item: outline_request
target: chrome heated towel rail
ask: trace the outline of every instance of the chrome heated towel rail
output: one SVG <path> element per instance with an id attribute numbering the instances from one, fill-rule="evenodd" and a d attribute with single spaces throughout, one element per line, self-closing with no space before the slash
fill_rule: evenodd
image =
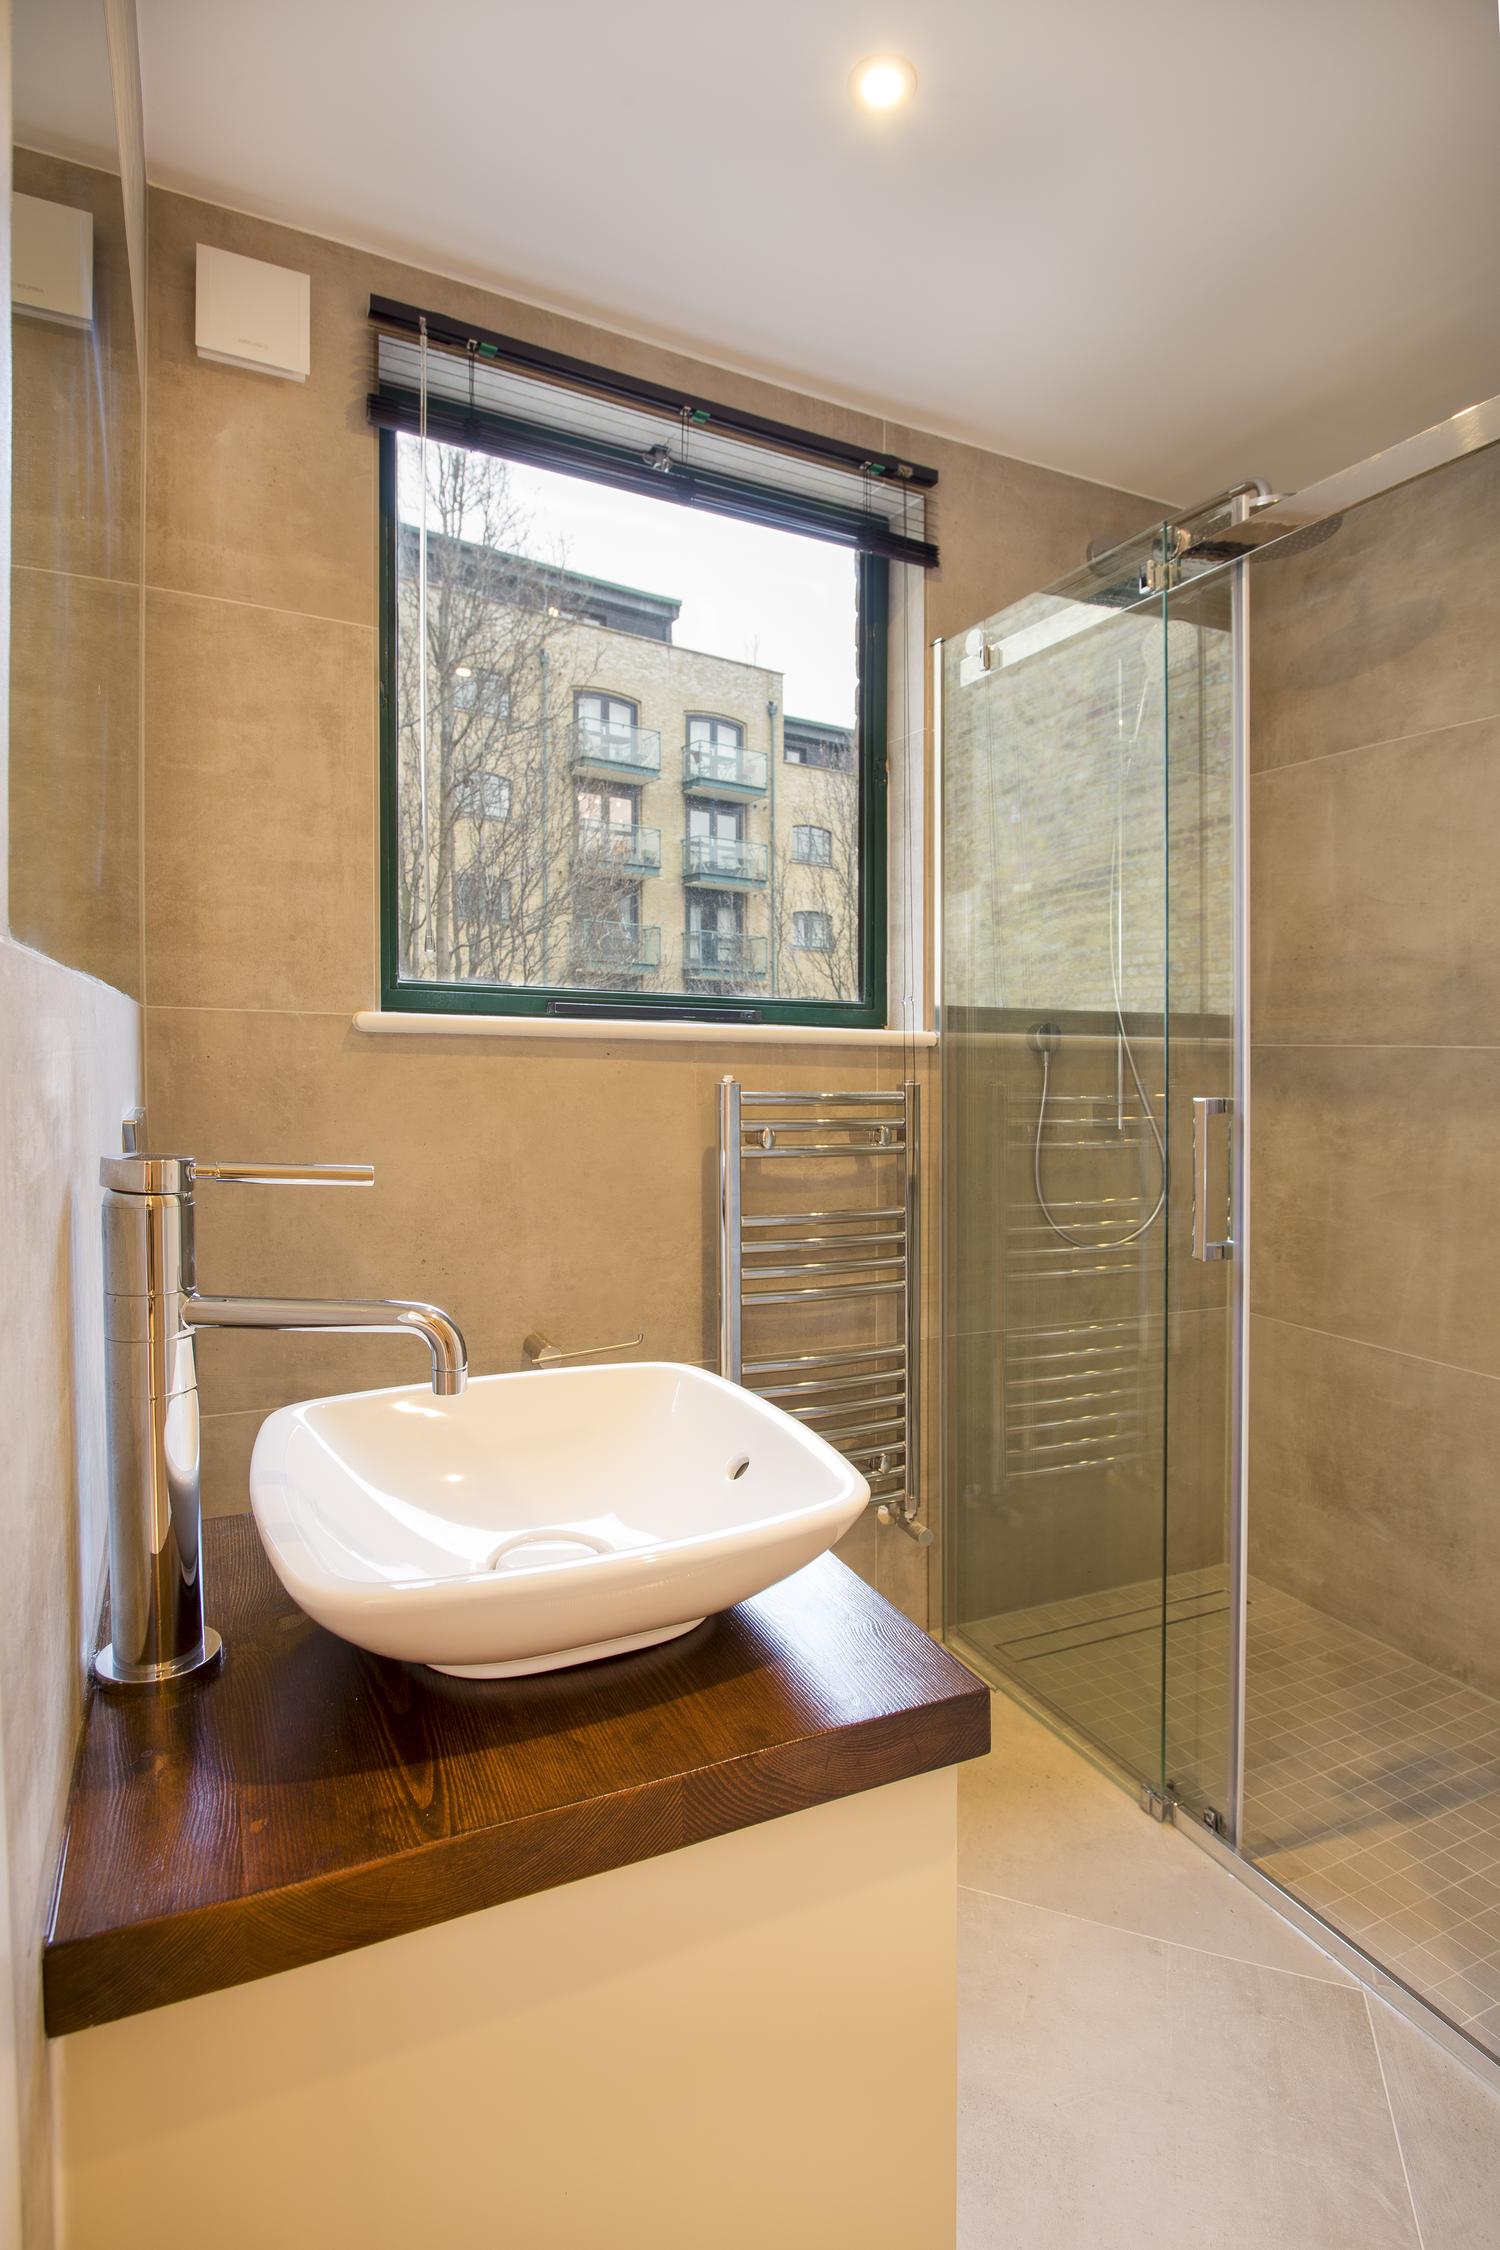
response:
<path id="1" fill-rule="evenodd" d="M 866 1478 L 882 1518 L 927 1545 L 933 1534 L 919 1521 L 921 1277 L 920 1190 L 920 1089 L 914 1082 L 885 1092 L 752 1091 L 725 1077 L 719 1089 L 719 1260 L 720 1372 L 776 1403 L 833 1444 Z M 883 1300 L 893 1316 L 894 1334 L 880 1341 L 866 1335 L 809 1350 L 795 1349 L 798 1314 L 857 1307 L 878 1312 Z M 851 1167 L 870 1181 L 870 1200 L 817 1193 L 818 1174 L 843 1176 Z M 783 1164 L 793 1166 L 795 1207 L 782 1207 L 779 1175 L 766 1168 Z M 781 1309 L 771 1337 L 763 1326 L 770 1308 Z M 754 1356 L 746 1357 L 746 1322 L 752 1326 Z"/>

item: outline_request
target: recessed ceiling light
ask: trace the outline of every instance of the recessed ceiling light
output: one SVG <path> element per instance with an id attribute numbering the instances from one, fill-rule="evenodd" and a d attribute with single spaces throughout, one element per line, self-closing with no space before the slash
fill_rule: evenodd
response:
<path id="1" fill-rule="evenodd" d="M 888 110 L 900 105 L 915 91 L 917 81 L 914 67 L 901 56 L 880 55 L 867 58 L 859 64 L 851 75 L 850 86 L 854 97 L 865 106 L 877 110 Z"/>

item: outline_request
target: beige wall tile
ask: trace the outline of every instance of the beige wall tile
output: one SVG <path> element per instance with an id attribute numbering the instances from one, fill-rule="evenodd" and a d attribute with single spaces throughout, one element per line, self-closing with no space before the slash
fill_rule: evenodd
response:
<path id="1" fill-rule="evenodd" d="M 1500 713 L 1500 639 L 1494 632 L 1494 528 L 1500 504 L 1500 447 L 1491 447 L 1350 511 L 1332 537 L 1288 555 L 1271 550 L 1251 566 L 1252 763 L 1261 770 Z"/>
<path id="2" fill-rule="evenodd" d="M 1500 1691 L 1494 1592 L 1500 1581 L 1500 1515 L 1494 1507 L 1494 1463 L 1500 1455 L 1500 1381 L 1291 1325 L 1261 1315 L 1252 1320 L 1250 1570 L 1418 1658 L 1491 1693 Z"/>
<path id="3" fill-rule="evenodd" d="M 1500 929 L 1494 913 L 1493 839 L 1500 830 L 1500 720 L 1489 719 L 1260 775 L 1252 787 L 1252 1003 L 1257 1040 L 1489 1043 L 1500 1023 Z"/>
<path id="4" fill-rule="evenodd" d="M 265 1417 L 258 1411 L 203 1414 L 200 1425 L 202 1498 L 205 1516 L 219 1516 L 249 1511 L 249 1468 L 255 1441 Z M 210 1624 L 214 1622 L 213 1586 L 206 1585 L 207 1612 Z"/>
<path id="5" fill-rule="evenodd" d="M 866 1510 L 833 1549 L 837 1556 L 866 1583 L 873 1586 L 877 1585 L 877 1559 L 880 1531 L 873 1510 Z"/>
<path id="6" fill-rule="evenodd" d="M 108 171 L 23 149 L 15 150 L 16 191 L 91 212 L 93 219 L 94 319 L 84 331 L 18 313 L 12 323 L 12 563 L 139 584 L 141 568 L 141 403 L 120 179 Z"/>
<path id="7" fill-rule="evenodd" d="M 138 998 L 142 985 L 140 862 L 140 591 L 117 581 L 28 568 L 12 572 L 9 798 L 9 909 L 12 934 L 39 951 Z"/>
<path id="8" fill-rule="evenodd" d="M 464 1327 L 477 1373 L 517 1367 L 523 1335 L 540 1326 L 566 1350 L 647 1334 L 647 1350 L 666 1358 L 707 1359 L 714 1343 L 707 1221 L 713 1124 L 705 1072 L 677 1049 L 633 1067 L 604 1045 L 517 1055 L 508 1043 L 365 1039 L 340 1017 L 151 1009 L 147 1034 L 153 1139 L 201 1153 L 373 1162 L 378 1172 L 374 1191 L 202 1190 L 198 1233 L 199 1271 L 204 1288 L 307 1295 L 410 1296 L 442 1303 Z M 290 1398 L 423 1377 L 423 1355 L 408 1339 L 228 1336 L 202 1340 L 203 1387 L 208 1411 L 269 1410 Z"/>
<path id="9" fill-rule="evenodd" d="M 1328 539 L 1252 564 L 1252 933 L 1255 1370 L 1252 1379 L 1252 1565 L 1309 1600 L 1432 1663 L 1493 1687 L 1499 1675 L 1484 1625 L 1500 1575 L 1490 1484 L 1500 1355 L 1500 1296 L 1490 1274 L 1499 1217 L 1483 1120 L 1500 1089 L 1500 954 L 1494 919 L 1493 837 L 1500 822 L 1500 651 L 1492 621 L 1500 449 L 1490 449 L 1352 511 Z"/>
<path id="10" fill-rule="evenodd" d="M 145 577 L 149 585 L 296 610 L 370 626 L 376 621 L 378 577 L 375 447 L 363 412 L 371 365 L 365 318 L 370 283 L 361 260 L 341 248 L 158 190 L 151 193 L 151 338 Z M 199 360 L 195 344 L 196 244 L 200 242 L 311 274 L 311 373 L 305 385 Z"/>
<path id="11" fill-rule="evenodd" d="M 885 425 L 886 450 L 905 452 L 939 472 L 933 515 L 942 566 L 927 577 L 926 630 L 928 640 L 955 634 L 1082 565 L 1091 540 L 1113 542 L 1149 525 L 1163 513 L 1162 504 L 895 423 Z"/>
<path id="12" fill-rule="evenodd" d="M 1494 1161 L 1494 1118 L 1500 1107 L 1500 1049 L 1265 1047 L 1254 1052 L 1254 1201 L 1256 1236 L 1253 1289 L 1254 1308 L 1279 1319 L 1500 1376 L 1500 1185 Z"/>
<path id="13" fill-rule="evenodd" d="M 931 1595 L 930 1549 L 922 1547 L 896 1525 L 881 1526 L 877 1519 L 875 1532 L 876 1550 L 876 1569 L 874 1583 L 889 1601 L 924 1628 L 928 1626 Z"/>
<path id="14" fill-rule="evenodd" d="M 350 1010 L 376 1000 L 376 641 L 369 630 L 239 604 L 152 592 L 147 605 L 147 989 L 154 1004 Z"/>

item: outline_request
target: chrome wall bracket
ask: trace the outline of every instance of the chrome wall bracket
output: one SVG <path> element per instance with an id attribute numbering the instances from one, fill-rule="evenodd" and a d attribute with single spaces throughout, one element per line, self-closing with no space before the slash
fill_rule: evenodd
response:
<path id="1" fill-rule="evenodd" d="M 544 1332 L 531 1331 L 523 1340 L 522 1354 L 530 1367 L 545 1368 L 635 1349 L 644 1343 L 644 1330 L 632 1338 L 615 1343 L 567 1351 L 560 1350 Z"/>

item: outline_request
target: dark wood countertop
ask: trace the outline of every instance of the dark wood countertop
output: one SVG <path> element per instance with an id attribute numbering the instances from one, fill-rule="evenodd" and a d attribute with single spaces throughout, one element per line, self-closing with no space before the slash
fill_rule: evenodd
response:
<path id="1" fill-rule="evenodd" d="M 54 2036 L 257 1978 L 984 1753 L 989 1741 L 989 1694 L 972 1675 L 830 1555 L 677 1641 L 580 1669 L 488 1684 L 461 1681 L 367 1655 L 308 1620 L 276 1581 L 248 1516 L 205 1524 L 207 1607 L 229 1650 L 220 1675 L 168 1698 L 92 1696 L 86 1714 L 44 1967 L 46 2026 Z"/>

